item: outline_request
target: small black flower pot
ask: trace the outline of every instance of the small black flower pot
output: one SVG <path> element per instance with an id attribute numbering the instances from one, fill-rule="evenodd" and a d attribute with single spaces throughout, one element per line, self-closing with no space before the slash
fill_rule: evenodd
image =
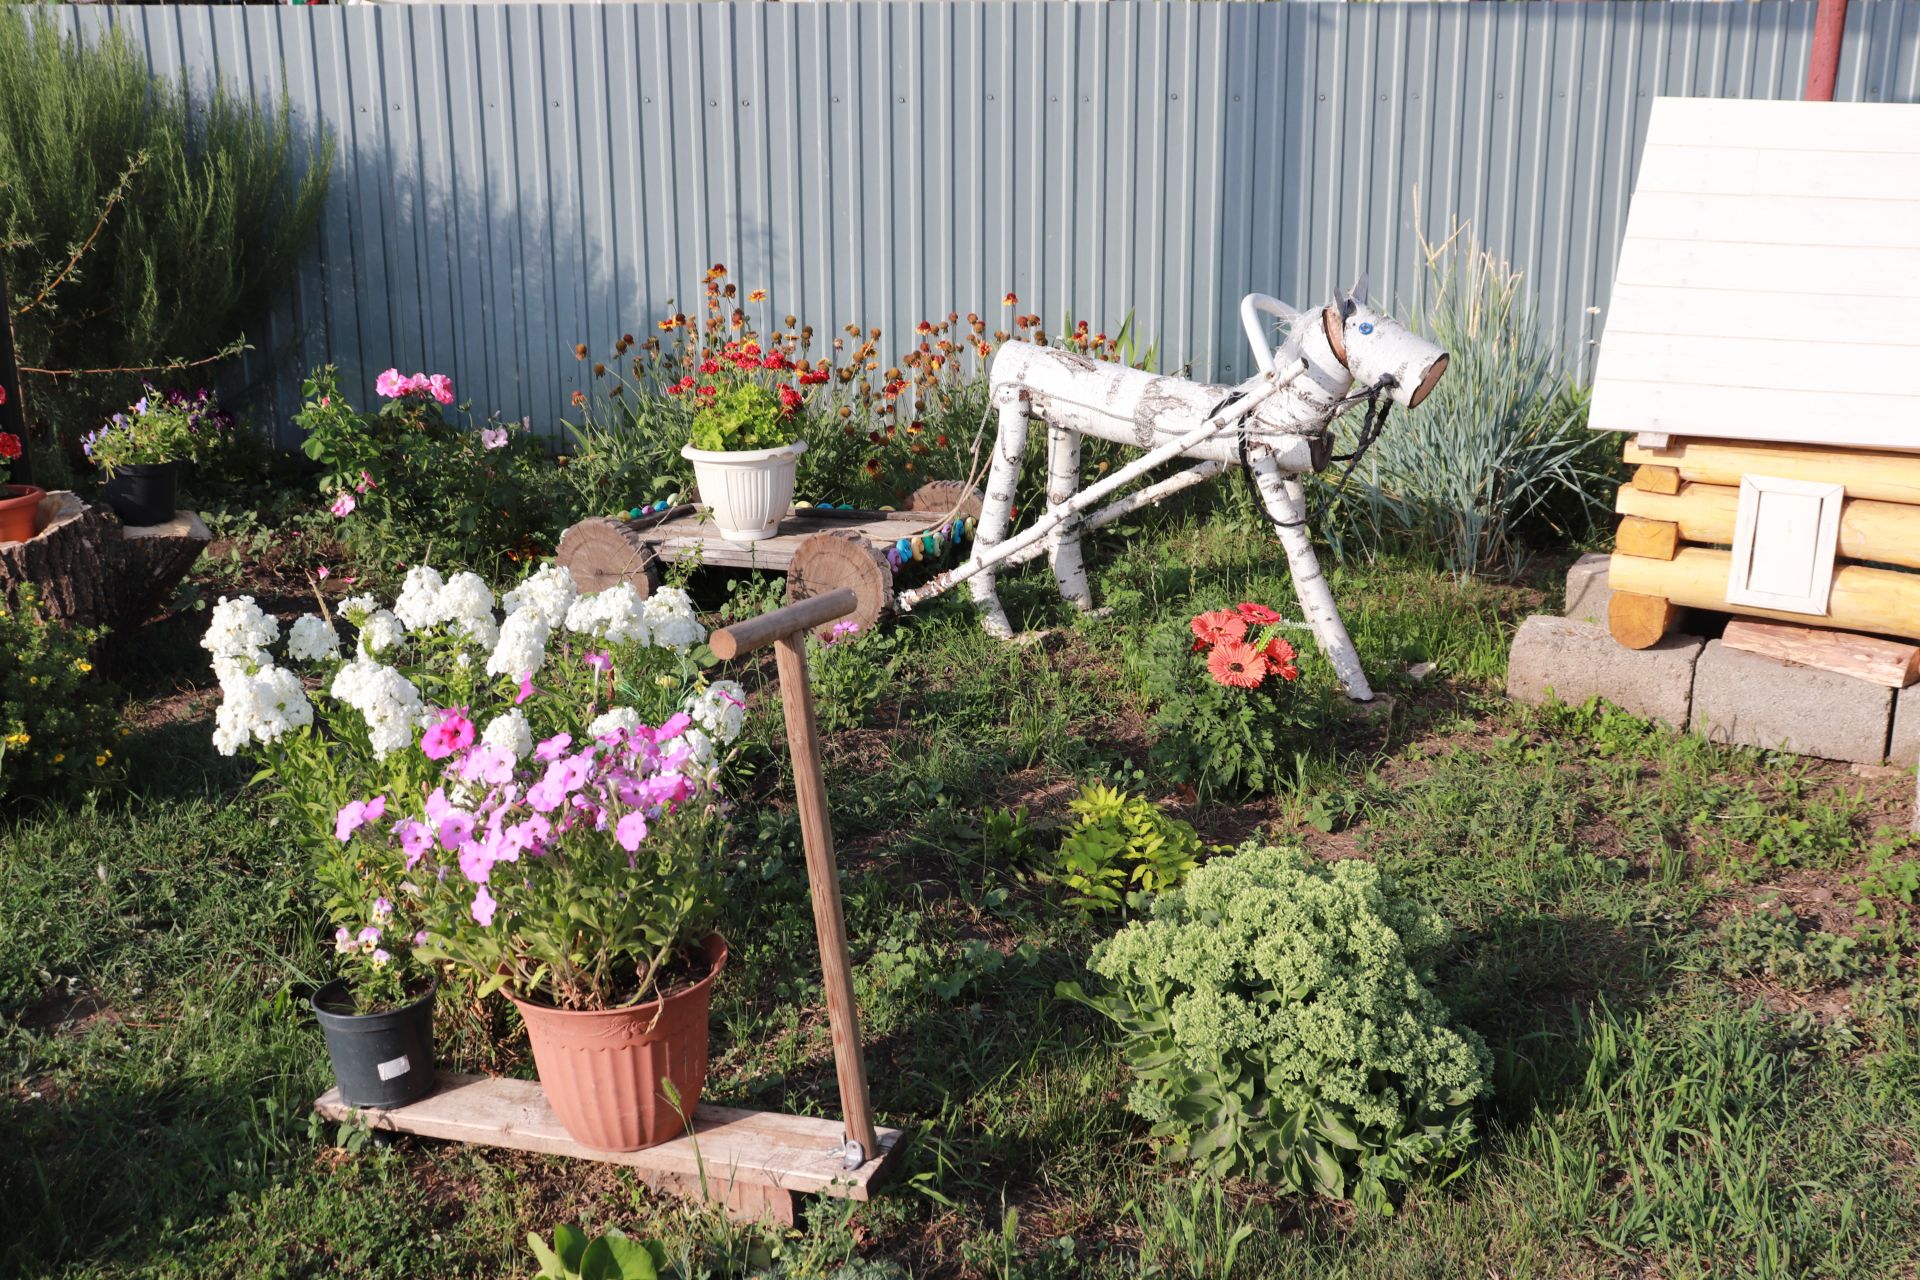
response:
<path id="1" fill-rule="evenodd" d="M 132 464 L 117 468 L 114 475 L 106 481 L 104 492 L 105 499 L 126 526 L 153 526 L 174 519 L 177 500 L 177 462 L 156 464 Z"/>
<path id="2" fill-rule="evenodd" d="M 323 1031 L 342 1101 L 350 1106 L 387 1108 L 405 1105 L 424 1097 L 434 1086 L 432 1019 L 436 991 L 431 989 L 412 1003 L 387 1011 L 362 1015 L 351 1014 L 352 1003 L 343 980 L 335 980 L 316 991 L 310 1002 Z"/>

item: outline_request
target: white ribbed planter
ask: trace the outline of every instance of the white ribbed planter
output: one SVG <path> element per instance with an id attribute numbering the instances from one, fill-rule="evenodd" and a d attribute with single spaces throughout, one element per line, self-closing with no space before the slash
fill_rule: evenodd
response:
<path id="1" fill-rule="evenodd" d="M 728 541 L 749 542 L 773 537 L 778 524 L 788 510 L 794 490 L 797 459 L 808 448 L 804 440 L 773 448 L 741 451 L 706 451 L 687 445 L 681 450 L 682 456 L 692 462 L 701 500 L 709 509 L 718 533 Z"/>

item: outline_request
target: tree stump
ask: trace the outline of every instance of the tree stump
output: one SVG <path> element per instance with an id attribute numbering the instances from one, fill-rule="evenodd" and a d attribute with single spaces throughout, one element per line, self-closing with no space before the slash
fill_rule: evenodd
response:
<path id="1" fill-rule="evenodd" d="M 790 604 L 845 587 L 854 590 L 858 601 L 852 613 L 816 629 L 824 635 L 841 622 L 850 620 L 858 624 L 862 632 L 870 630 L 893 608 L 892 573 L 884 554 L 872 543 L 854 532 L 820 532 L 807 537 L 797 548 L 788 567 L 787 598 Z"/>
<path id="2" fill-rule="evenodd" d="M 983 505 L 983 497 L 979 490 L 963 481 L 933 481 L 922 485 L 910 496 L 906 509 L 910 511 L 949 514 L 971 520 L 979 520 Z"/>
<path id="3" fill-rule="evenodd" d="M 627 582 L 643 600 L 660 585 L 661 576 L 656 555 L 626 520 L 609 517 L 592 517 L 574 524 L 563 533 L 556 550 L 555 563 L 570 572 L 581 593 L 596 593 Z"/>
<path id="4" fill-rule="evenodd" d="M 17 604 L 20 585 L 33 584 L 43 613 L 77 627 L 105 626 L 118 633 L 136 628 L 172 593 L 212 538 L 198 514 L 181 510 L 167 524 L 129 529 L 110 510 L 88 503 L 70 491 L 55 491 L 43 498 L 39 512 L 40 532 L 24 542 L 0 544 L 0 593 L 11 607 Z"/>

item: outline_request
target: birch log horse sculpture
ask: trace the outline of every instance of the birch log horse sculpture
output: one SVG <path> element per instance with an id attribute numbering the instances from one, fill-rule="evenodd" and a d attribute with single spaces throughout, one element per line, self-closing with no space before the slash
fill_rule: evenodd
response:
<path id="1" fill-rule="evenodd" d="M 995 570 L 1047 554 L 1063 597 L 1082 609 L 1091 607 L 1081 535 L 1240 465 L 1247 468 L 1281 540 L 1307 621 L 1351 699 L 1365 702 L 1374 697 L 1311 546 L 1301 474 L 1326 469 L 1331 457 L 1332 423 L 1346 408 L 1364 401 L 1370 406 L 1354 457 L 1378 434 L 1390 404 L 1417 407 L 1447 370 L 1447 353 L 1368 305 L 1365 279 L 1318 312 L 1302 313 L 1264 294 L 1248 294 L 1240 314 L 1260 372 L 1231 391 L 1015 340 L 996 354 L 989 373 L 998 426 L 974 551 L 968 562 L 897 598 L 902 611 L 969 579 L 988 633 L 1007 639 L 1013 632 L 995 591 Z M 1033 418 L 1048 424 L 1047 510 L 1031 526 L 1010 538 L 1011 506 Z M 1081 439 L 1085 434 L 1145 449 L 1144 455 L 1083 490 L 1079 484 Z M 1198 463 L 1091 512 L 1090 508 L 1175 456 Z M 1270 346 L 1262 313 L 1278 321 L 1288 334 L 1277 353 Z"/>

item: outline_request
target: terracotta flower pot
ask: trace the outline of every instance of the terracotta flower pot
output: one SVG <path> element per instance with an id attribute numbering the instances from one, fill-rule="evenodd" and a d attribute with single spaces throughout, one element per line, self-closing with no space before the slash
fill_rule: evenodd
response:
<path id="1" fill-rule="evenodd" d="M 0 543 L 26 541 L 37 534 L 37 514 L 39 503 L 45 495 L 44 490 L 32 485 L 8 484 L 0 487 Z"/>
<path id="2" fill-rule="evenodd" d="M 526 1023 L 537 1071 L 548 1101 L 563 1126 L 578 1142 L 603 1151 L 637 1151 L 681 1136 L 698 1102 L 708 1068 L 708 1016 L 712 980 L 723 969 L 728 953 L 725 939 L 714 933 L 702 947 L 712 969 L 705 977 L 660 999 L 623 1009 L 572 1011 L 511 997 Z M 680 1112 L 669 1102 L 662 1083 L 670 1080 L 678 1094 Z"/>
<path id="3" fill-rule="evenodd" d="M 807 450 L 806 441 L 795 441 L 789 444 L 762 450 L 708 451 L 685 445 L 681 455 L 692 462 L 701 499 L 707 503 L 716 530 L 725 540 L 747 542 L 767 539 L 776 535 L 778 524 L 787 514 L 794 489 L 798 457 Z"/>

